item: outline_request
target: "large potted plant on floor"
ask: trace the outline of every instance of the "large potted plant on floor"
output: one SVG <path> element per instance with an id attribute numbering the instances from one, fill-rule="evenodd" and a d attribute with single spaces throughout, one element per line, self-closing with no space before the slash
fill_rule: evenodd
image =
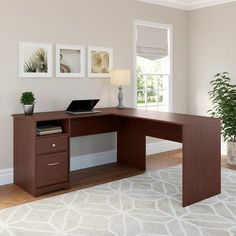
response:
<path id="1" fill-rule="evenodd" d="M 224 141 L 227 141 L 227 149 L 228 163 L 236 165 L 236 85 L 232 85 L 230 80 L 229 73 L 225 72 L 215 75 L 213 82 L 211 81 L 212 90 L 209 92 L 210 98 L 212 102 L 213 108 L 208 111 L 213 117 L 220 118 L 221 120 L 222 138 L 223 136 Z"/>
<path id="2" fill-rule="evenodd" d="M 24 111 L 25 115 L 32 115 L 34 110 L 35 98 L 33 93 L 31 92 L 23 92 L 20 100 L 21 104 L 23 104 Z"/>

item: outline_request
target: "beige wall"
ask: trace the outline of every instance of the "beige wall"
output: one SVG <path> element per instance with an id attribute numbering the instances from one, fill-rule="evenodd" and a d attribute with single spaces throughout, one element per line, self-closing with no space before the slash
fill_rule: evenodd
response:
<path id="1" fill-rule="evenodd" d="M 116 105 L 116 98 L 117 88 L 109 86 L 109 79 L 18 79 L 18 41 L 27 41 L 72 44 L 112 47 L 114 51 L 114 65 L 118 68 L 133 68 L 133 20 L 136 19 L 169 24 L 173 24 L 174 34 L 174 110 L 180 112 L 186 112 L 186 81 L 187 31 L 187 13 L 183 11 L 141 3 L 134 0 L 45 0 L 38 1 L 34 0 L 1 0 L 0 17 L 0 50 L 1 54 L 0 61 L 1 80 L 0 89 L 1 96 L 0 129 L 0 169 L 12 167 L 13 157 L 13 128 L 11 114 L 23 112 L 18 100 L 22 92 L 26 90 L 32 90 L 37 98 L 36 111 L 63 110 L 72 99 L 82 99 L 94 97 L 100 98 L 99 107 Z M 109 135 L 103 135 L 99 137 L 87 137 L 80 139 L 81 143 L 77 145 L 75 139 L 72 143 L 72 152 L 73 156 L 112 149 L 114 148 L 114 138 Z M 133 106 L 133 85 L 125 89 L 125 105 Z"/>
<path id="2" fill-rule="evenodd" d="M 209 83 L 213 78 L 216 73 L 227 71 L 231 74 L 233 83 L 236 84 L 236 29 L 235 25 L 236 21 L 236 2 L 210 7 L 189 12 L 189 64 L 188 87 L 188 113 L 205 115 L 211 106 L 209 99 L 208 92 L 211 88 Z"/>

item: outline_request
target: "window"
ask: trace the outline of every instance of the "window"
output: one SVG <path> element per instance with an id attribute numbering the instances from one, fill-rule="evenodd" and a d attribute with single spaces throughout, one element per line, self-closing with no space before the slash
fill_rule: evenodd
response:
<path id="1" fill-rule="evenodd" d="M 171 31 L 170 33 L 171 27 L 169 26 L 163 26 L 163 25 L 139 22 L 136 22 L 135 27 L 135 34 L 136 40 L 135 51 L 136 51 L 135 56 L 136 79 L 135 90 L 136 92 L 135 101 L 137 108 L 142 109 L 148 110 L 169 111 L 171 110 L 171 64 L 171 46 L 170 41 Z"/>

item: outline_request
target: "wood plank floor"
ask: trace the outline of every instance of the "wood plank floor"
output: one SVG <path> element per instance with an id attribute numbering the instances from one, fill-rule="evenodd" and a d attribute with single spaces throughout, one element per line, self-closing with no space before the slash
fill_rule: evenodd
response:
<path id="1" fill-rule="evenodd" d="M 132 176 L 143 173 L 143 172 L 133 168 L 120 164 L 110 164 L 100 167 L 95 167 L 83 170 L 77 171 L 71 173 L 71 188 L 67 190 L 58 191 L 53 193 L 43 195 L 43 196 L 35 198 L 30 195 L 17 186 L 13 184 L 2 186 L 0 188 L 0 208 L 5 208 L 29 202 L 64 193 L 77 190 L 83 188 L 89 187 L 100 184 L 124 178 Z M 147 171 L 151 171 L 159 169 L 166 168 L 177 165 L 182 163 L 182 153 L 181 150 L 154 155 L 152 155 L 147 158 Z M 222 157 L 222 166 L 231 169 L 236 170 L 236 166 L 232 166 L 227 164 L 225 157 Z"/>

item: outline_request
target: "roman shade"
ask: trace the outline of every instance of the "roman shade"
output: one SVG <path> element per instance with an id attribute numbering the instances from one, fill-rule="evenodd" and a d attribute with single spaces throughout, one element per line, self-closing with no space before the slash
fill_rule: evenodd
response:
<path id="1" fill-rule="evenodd" d="M 157 27 L 138 26 L 137 29 L 137 55 L 144 58 L 151 60 L 156 60 L 167 56 L 168 54 L 168 33 L 166 29 L 156 28 Z"/>

